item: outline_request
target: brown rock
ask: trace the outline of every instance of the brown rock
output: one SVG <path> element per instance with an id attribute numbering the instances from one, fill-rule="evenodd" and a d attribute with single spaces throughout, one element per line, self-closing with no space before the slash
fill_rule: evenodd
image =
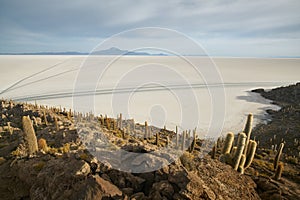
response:
<path id="1" fill-rule="evenodd" d="M 129 196 L 131 196 L 132 195 L 134 191 L 133 188 L 123 188 L 121 189 L 123 193 Z"/>
<path id="2" fill-rule="evenodd" d="M 144 200 L 145 198 L 145 196 L 143 192 L 139 192 L 137 193 L 136 193 L 131 196 L 130 197 L 131 200 Z"/>
<path id="3" fill-rule="evenodd" d="M 174 193 L 174 191 L 173 187 L 169 182 L 165 180 L 166 181 L 161 181 L 157 183 L 154 183 L 152 189 L 150 196 L 152 196 L 154 200 L 155 199 L 154 196 L 155 196 L 157 192 L 162 196 L 164 196 L 168 198 L 169 199 L 171 199 Z"/>

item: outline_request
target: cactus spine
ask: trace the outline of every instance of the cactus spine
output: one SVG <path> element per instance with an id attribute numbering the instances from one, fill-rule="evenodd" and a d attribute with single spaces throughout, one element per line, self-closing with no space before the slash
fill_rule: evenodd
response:
<path id="1" fill-rule="evenodd" d="M 238 137 L 237 149 L 235 154 L 233 158 L 233 164 L 232 162 L 233 166 L 234 170 L 237 170 L 243 153 L 243 151 L 245 147 L 246 139 L 247 137 L 245 133 L 240 133 Z"/>
<path id="2" fill-rule="evenodd" d="M 248 145 L 249 145 L 246 157 L 245 166 L 244 164 L 244 169 L 248 168 L 251 164 L 255 155 L 256 150 L 257 146 L 257 145 L 256 141 L 252 140 L 250 140 Z"/>
<path id="3" fill-rule="evenodd" d="M 275 171 L 277 169 L 279 162 L 282 152 L 284 145 L 284 143 L 281 143 L 279 147 L 278 151 L 274 159 L 274 165 L 273 166 Z"/>
<path id="4" fill-rule="evenodd" d="M 22 119 L 22 123 L 24 134 L 24 139 L 28 150 L 28 154 L 31 155 L 35 154 L 38 150 L 38 147 L 37 140 L 33 126 L 31 121 L 29 117 L 30 116 L 23 116 Z"/>
<path id="5" fill-rule="evenodd" d="M 275 172 L 275 174 L 274 179 L 276 180 L 280 180 L 284 167 L 283 163 L 281 162 L 278 166 Z"/>

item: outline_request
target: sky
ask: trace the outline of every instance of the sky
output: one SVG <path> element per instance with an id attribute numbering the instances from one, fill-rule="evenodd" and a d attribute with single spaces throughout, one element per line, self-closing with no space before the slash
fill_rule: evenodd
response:
<path id="1" fill-rule="evenodd" d="M 90 52 L 98 45 L 112 36 L 121 32 L 142 27 L 159 27 L 174 30 L 188 37 L 201 45 L 207 54 L 212 56 L 249 57 L 300 57 L 300 0 L 256 0 L 252 1 L 240 0 L 194 0 L 136 1 L 122 0 L 106 1 L 78 0 L 66 1 L 53 0 L 49 1 L 43 0 L 0 0 L 0 53 L 37 52 L 54 52 L 69 51 Z M 140 34 L 133 39 L 146 39 L 150 36 Z M 170 45 L 184 46 L 184 44 L 178 44 L 170 38 Z M 192 54 L 197 52 L 189 52 Z"/>

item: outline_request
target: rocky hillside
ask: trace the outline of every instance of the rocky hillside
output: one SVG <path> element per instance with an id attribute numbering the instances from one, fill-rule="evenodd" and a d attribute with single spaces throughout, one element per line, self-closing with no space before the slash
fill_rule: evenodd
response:
<path id="1" fill-rule="evenodd" d="M 274 104 L 278 105 L 282 108 L 278 111 L 268 110 L 271 120 L 266 124 L 257 125 L 254 129 L 252 134 L 256 139 L 259 145 L 251 168 L 246 173 L 251 174 L 260 189 L 258 191 L 261 197 L 267 199 L 267 196 L 263 196 L 264 188 L 266 188 L 266 182 L 270 183 L 269 189 L 273 187 L 273 191 L 277 191 L 278 195 L 278 199 L 298 199 L 300 195 L 300 114 L 300 82 L 295 85 L 292 85 L 285 87 L 276 88 L 268 91 L 261 89 L 254 90 L 253 92 L 258 92 L 264 97 L 273 101 Z M 274 166 L 274 160 L 278 153 L 281 142 L 284 144 L 283 152 L 279 160 L 284 168 L 281 180 L 275 182 L 270 178 L 273 178 L 275 173 Z M 261 186 L 261 179 L 263 182 L 264 186 Z"/>
<path id="2" fill-rule="evenodd" d="M 57 108 L 47 108 L 42 106 L 25 104 L 2 100 L 0 106 L 0 189 L 1 199 L 260 199 L 256 190 L 256 184 L 250 177 L 239 173 L 230 166 L 220 162 L 216 159 L 212 159 L 208 156 L 201 157 L 201 152 L 210 150 L 205 149 L 204 142 L 194 137 L 190 146 L 185 147 L 180 158 L 175 159 L 172 163 L 154 171 L 142 173 L 133 173 L 116 170 L 111 163 L 97 160 L 89 151 L 96 151 L 102 146 L 96 146 L 91 149 L 87 149 L 84 136 L 79 138 L 78 134 L 85 134 L 82 128 L 79 133 L 74 124 L 74 113 Z M 173 145 L 175 132 L 163 129 L 145 139 L 134 134 L 130 134 L 129 128 L 121 129 L 116 126 L 116 120 L 111 118 L 77 114 L 82 121 L 88 118 L 96 119 L 101 130 L 107 137 L 111 146 L 111 153 L 117 149 L 121 149 L 132 152 L 145 153 L 155 152 L 158 148 Z M 155 164 L 151 159 L 146 162 L 131 162 L 138 166 L 146 165 L 151 166 Z M 135 124 L 135 129 L 140 130 L 141 135 L 147 126 Z M 120 120 L 124 125 L 129 122 Z"/>
<path id="3" fill-rule="evenodd" d="M 282 108 L 278 111 L 269 110 L 267 111 L 270 115 L 272 120 L 267 124 L 262 124 L 256 127 L 253 133 L 254 136 L 256 136 L 257 140 L 260 141 L 260 146 L 271 149 L 273 144 L 273 148 L 278 147 L 281 142 L 285 141 L 285 147 L 283 151 L 287 156 L 294 157 L 299 159 L 300 145 L 300 83 L 296 83 L 298 84 L 285 87 L 276 88 L 269 91 L 266 91 L 262 89 L 254 90 L 254 92 L 258 92 L 264 97 L 273 101 L 273 103 L 280 106 Z"/>

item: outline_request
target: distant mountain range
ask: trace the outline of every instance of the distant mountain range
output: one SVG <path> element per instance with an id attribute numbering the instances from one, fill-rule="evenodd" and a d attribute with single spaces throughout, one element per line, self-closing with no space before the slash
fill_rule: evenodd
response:
<path id="1" fill-rule="evenodd" d="M 134 51 L 122 50 L 118 48 L 114 47 L 111 47 L 111 48 L 103 50 L 96 51 L 92 52 L 91 55 L 133 55 L 150 56 L 167 56 L 167 54 L 160 53 L 158 54 L 153 54 L 145 52 L 138 52 Z M 34 52 L 32 53 L 0 53 L 0 55 L 90 55 L 90 54 L 91 53 L 82 52 Z"/>

